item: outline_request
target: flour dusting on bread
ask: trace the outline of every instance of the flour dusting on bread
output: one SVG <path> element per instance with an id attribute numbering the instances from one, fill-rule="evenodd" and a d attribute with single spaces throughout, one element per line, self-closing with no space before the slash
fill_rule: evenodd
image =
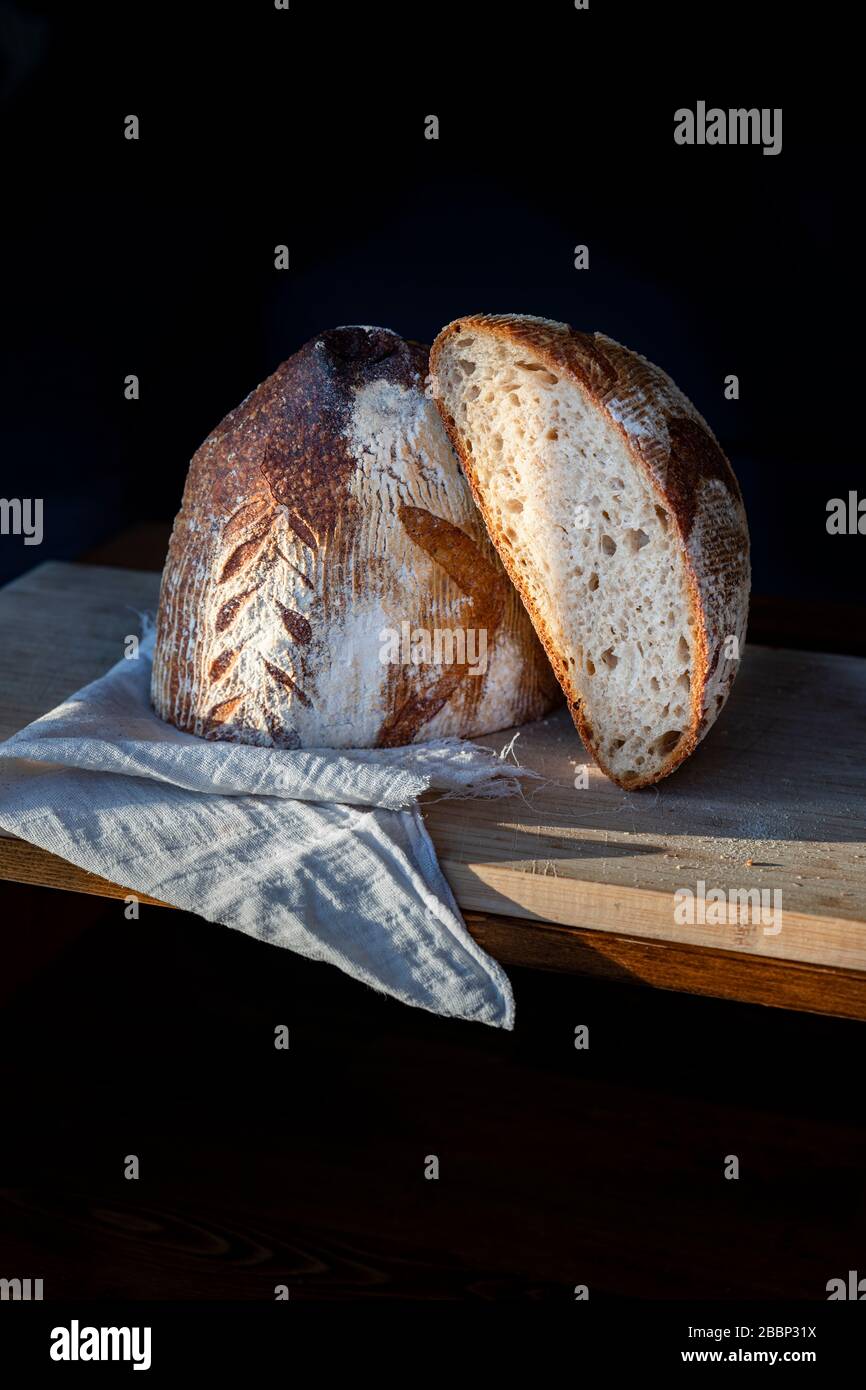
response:
<path id="1" fill-rule="evenodd" d="M 475 736 L 545 714 L 559 698 L 550 668 L 489 541 L 433 403 L 425 394 L 427 350 L 384 329 L 348 327 L 321 334 L 278 369 L 211 433 L 192 461 L 163 576 L 152 684 L 153 703 L 160 716 L 199 736 L 280 747 L 363 747 L 416 741 L 444 735 Z M 461 663 L 383 662 L 383 634 L 404 626 L 423 630 L 485 627 L 490 658 L 481 677 Z"/>

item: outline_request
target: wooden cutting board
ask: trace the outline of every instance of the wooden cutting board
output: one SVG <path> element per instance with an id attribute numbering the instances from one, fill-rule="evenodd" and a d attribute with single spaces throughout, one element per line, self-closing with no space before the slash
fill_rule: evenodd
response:
<path id="1" fill-rule="evenodd" d="M 510 800 L 430 801 L 424 813 L 442 864 L 475 936 L 502 960 L 559 969 L 592 969 L 666 986 L 866 1018 L 866 660 L 749 646 L 728 707 L 695 756 L 658 788 L 625 793 L 590 766 L 588 787 L 577 789 L 574 774 L 588 759 L 565 711 L 519 731 L 512 756 L 539 775 Z M 156 608 L 159 577 L 154 573 L 49 562 L 0 590 L 0 738 L 5 738 L 108 668 L 122 653 L 123 636 L 139 631 L 137 613 Z M 781 931 L 766 931 L 760 921 L 678 923 L 675 916 L 675 892 L 764 889 L 768 906 L 781 894 Z M 24 843 L 1 837 L 0 877 L 96 892 L 120 891 Z M 481 740 L 498 751 L 510 743 L 513 731 Z"/>

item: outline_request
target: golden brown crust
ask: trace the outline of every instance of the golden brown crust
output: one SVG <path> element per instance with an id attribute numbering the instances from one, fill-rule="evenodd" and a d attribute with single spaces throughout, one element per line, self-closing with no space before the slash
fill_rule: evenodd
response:
<path id="1" fill-rule="evenodd" d="M 398 508 L 399 518 L 411 539 L 442 568 L 469 599 L 466 627 L 487 632 L 487 642 L 494 641 L 505 610 L 509 585 L 504 570 L 492 562 L 463 530 L 423 508 L 401 504 Z M 397 668 L 395 689 L 389 702 L 390 710 L 377 735 L 377 745 L 384 747 L 401 746 L 412 742 L 418 732 L 453 696 L 463 684 L 468 696 L 465 712 L 470 718 L 470 704 L 478 704 L 484 683 L 471 676 L 468 662 L 455 662 L 445 667 L 433 685 L 419 691 L 406 678 L 402 668 Z"/>
<path id="2" fill-rule="evenodd" d="M 442 433 L 437 413 L 424 396 L 429 351 L 384 329 L 351 327 L 324 332 L 284 363 L 211 433 L 192 460 L 163 575 L 152 681 L 153 702 L 160 716 L 199 736 L 278 746 L 374 746 L 418 739 L 433 718 L 438 731 L 473 736 L 544 714 L 560 695 L 518 597 L 512 593 Z M 399 624 L 403 618 L 418 626 L 491 625 L 492 660 L 481 678 L 456 664 L 442 671 L 378 662 L 379 627 Z M 363 424 L 369 435 L 358 440 L 357 402 L 370 398 Z"/>
<path id="3" fill-rule="evenodd" d="M 566 697 L 576 726 L 588 751 L 606 776 L 633 791 L 666 776 L 689 756 L 719 713 L 729 693 L 737 667 L 735 662 L 723 678 L 719 662 L 725 637 L 735 636 L 742 651 L 748 610 L 749 544 L 747 521 L 738 482 L 712 431 L 691 403 L 661 369 L 603 335 L 582 333 L 565 324 L 531 316 L 473 314 L 452 322 L 437 336 L 429 356 L 435 399 L 489 533 L 527 609 Z M 690 594 L 695 650 L 690 691 L 690 719 L 677 745 L 658 771 L 623 783 L 606 764 L 583 713 L 581 697 L 569 667 L 558 652 L 545 623 L 480 494 L 472 457 L 436 389 L 438 362 L 449 339 L 467 329 L 500 337 L 538 360 L 548 370 L 577 384 L 619 429 L 634 463 L 658 494 L 660 503 L 676 524 Z"/>

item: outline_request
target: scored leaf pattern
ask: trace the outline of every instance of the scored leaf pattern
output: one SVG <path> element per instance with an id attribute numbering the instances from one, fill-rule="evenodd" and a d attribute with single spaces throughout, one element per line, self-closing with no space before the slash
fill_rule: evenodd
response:
<path id="1" fill-rule="evenodd" d="M 245 637 L 237 628 L 238 621 L 256 594 L 260 593 L 275 565 L 282 563 L 311 590 L 313 586 L 308 576 L 284 554 L 277 542 L 278 522 L 282 515 L 292 532 L 315 554 L 316 538 L 305 523 L 295 515 L 286 518 L 284 509 L 262 497 L 240 506 L 227 521 L 221 533 L 221 544 L 236 542 L 223 566 L 217 582 L 222 585 L 248 577 L 253 581 L 245 588 L 227 598 L 218 611 L 214 626 L 216 634 L 235 639 L 214 657 L 209 668 L 210 685 L 215 688 L 225 681 L 234 669 L 243 650 Z M 283 723 L 272 711 L 280 700 L 269 698 L 268 686 L 288 693 L 306 707 L 312 707 L 310 698 L 291 674 L 263 653 L 260 657 L 264 674 L 264 694 L 261 708 L 255 711 L 274 744 L 283 747 L 297 747 L 299 740 L 296 731 Z M 303 647 L 313 640 L 313 628 L 306 617 L 274 597 L 268 601 L 272 603 L 283 628 L 294 643 Z M 250 691 L 241 691 L 212 705 L 204 718 L 205 730 L 218 729 L 241 712 L 253 697 Z"/>

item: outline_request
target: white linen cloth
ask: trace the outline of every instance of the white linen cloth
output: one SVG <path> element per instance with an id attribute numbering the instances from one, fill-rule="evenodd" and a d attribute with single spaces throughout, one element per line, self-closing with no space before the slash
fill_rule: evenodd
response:
<path id="1" fill-rule="evenodd" d="M 492 751 L 454 739 L 388 750 L 278 750 L 199 739 L 159 720 L 149 703 L 153 632 L 142 639 L 138 659 L 122 659 L 109 672 L 0 745 L 0 827 L 95 874 L 270 943 L 334 965 L 374 988 L 436 1013 L 511 1029 L 514 1018 L 513 996 L 506 974 L 469 936 L 416 803 L 428 788 L 460 797 L 512 795 L 525 773 Z"/>

